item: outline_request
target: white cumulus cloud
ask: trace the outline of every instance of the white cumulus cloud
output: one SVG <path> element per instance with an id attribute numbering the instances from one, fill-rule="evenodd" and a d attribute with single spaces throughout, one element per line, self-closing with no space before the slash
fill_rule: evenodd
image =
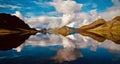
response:
<path id="1" fill-rule="evenodd" d="M 111 0 L 114 5 L 113 6 L 108 8 L 103 12 L 98 12 L 97 9 L 93 8 L 95 9 L 93 9 L 88 12 L 84 12 L 80 11 L 82 9 L 83 5 L 83 4 L 78 3 L 73 0 L 53 0 L 53 2 L 49 2 L 50 6 L 53 6 L 55 9 L 56 10 L 54 14 L 53 12 L 52 15 L 48 15 L 34 16 L 34 15 L 30 13 L 31 16 L 29 18 L 25 18 L 25 22 L 27 22 L 30 26 L 34 28 L 39 27 L 48 29 L 50 28 L 54 29 L 55 28 L 59 28 L 65 25 L 72 27 L 79 28 L 79 27 L 90 23 L 96 20 L 97 19 L 102 18 L 106 20 L 110 20 L 116 16 L 119 16 L 120 15 L 119 11 L 120 13 L 120 6 L 119 2 L 120 4 L 119 0 Z M 23 20 L 24 18 L 18 10 L 15 14 L 17 16 Z M 98 8 L 97 4 L 94 4 L 95 7 L 97 6 Z M 0 7 L 4 7 L 5 6 L 0 6 Z M 37 3 L 36 1 L 35 3 Z M 60 14 L 62 15 L 59 15 Z M 55 16 L 56 15 L 58 16 Z"/>
<path id="2" fill-rule="evenodd" d="M 68 13 L 66 14 L 71 13 L 72 13 L 80 11 L 82 6 L 84 5 L 80 4 L 79 4 L 74 1 L 66 0 L 68 1 L 60 1 L 62 0 L 58 1 L 55 0 L 54 2 L 51 2 L 51 5 L 53 5 L 57 11 L 61 13 L 66 13 L 64 14 Z"/>
<path id="3" fill-rule="evenodd" d="M 82 8 L 83 4 L 76 3 L 75 1 L 69 0 L 64 1 L 66 0 L 57 0 L 59 1 L 55 0 L 52 2 L 50 2 L 51 5 L 55 7 L 56 11 L 63 14 L 62 17 L 62 22 L 59 27 L 61 27 L 70 23 L 75 19 L 76 15 L 75 13 L 80 12 L 81 8 Z"/>

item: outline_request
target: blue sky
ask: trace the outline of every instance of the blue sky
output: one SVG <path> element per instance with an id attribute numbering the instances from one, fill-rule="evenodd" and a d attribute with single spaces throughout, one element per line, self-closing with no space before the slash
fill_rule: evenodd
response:
<path id="1" fill-rule="evenodd" d="M 83 7 L 83 11 L 88 11 L 92 9 L 95 9 L 96 8 L 98 11 L 102 11 L 106 10 L 106 8 L 113 6 L 113 2 L 112 4 L 111 0 L 76 0 L 76 2 L 81 3 L 86 5 Z M 93 7 L 95 6 L 95 8 Z"/>
<path id="2" fill-rule="evenodd" d="M 27 20 L 26 22 L 32 27 L 39 27 L 41 25 L 46 25 L 44 24 L 48 25 L 43 27 L 52 27 L 50 28 L 56 27 L 54 28 L 58 27 L 58 23 L 60 25 L 59 27 L 63 26 L 64 25 L 70 24 L 70 23 L 74 24 L 74 27 L 80 27 L 82 25 L 87 24 L 93 21 L 94 21 L 99 18 L 104 18 L 106 20 L 110 20 L 116 16 L 120 16 L 120 0 L 23 0 L 25 1 L 21 0 L 0 0 L 0 13 L 6 13 L 13 14 L 19 17 L 23 17 Z M 17 11 L 18 13 L 15 12 Z M 74 21 L 75 23 L 72 22 Z M 52 26 L 55 25 L 57 26 Z M 39 21 L 39 25 L 38 23 Z M 52 21 L 52 25 L 51 23 Z"/>
<path id="3" fill-rule="evenodd" d="M 55 8 L 53 6 L 49 5 L 49 2 L 51 2 L 54 0 L 23 0 L 25 1 L 21 0 L 8 0 L 10 1 L 6 0 L 0 0 L 0 13 L 6 12 L 4 13 L 11 13 L 9 14 L 14 13 L 16 12 L 14 11 L 19 11 L 24 15 L 27 13 L 34 13 L 32 14 L 39 16 L 37 15 L 41 15 L 41 14 L 55 11 Z M 112 4 L 111 0 L 73 0 L 75 1 L 79 4 L 84 4 L 82 8 L 82 9 L 83 12 L 87 12 L 91 10 L 92 9 L 97 9 L 97 11 L 101 11 L 99 12 L 106 10 L 106 8 L 113 6 L 113 2 Z M 14 8 L 11 7 L 14 6 L 12 7 L 17 6 Z M 9 6 L 9 5 L 13 5 L 11 6 Z"/>

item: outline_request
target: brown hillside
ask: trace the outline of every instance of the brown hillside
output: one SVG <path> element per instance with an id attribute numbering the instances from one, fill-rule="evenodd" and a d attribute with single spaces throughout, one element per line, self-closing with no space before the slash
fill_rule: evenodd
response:
<path id="1" fill-rule="evenodd" d="M 72 31 L 72 29 L 66 26 L 64 26 L 62 27 L 57 29 L 49 30 L 47 31 L 49 32 L 57 34 L 60 34 L 64 36 L 70 35 Z"/>
<path id="2" fill-rule="evenodd" d="M 104 24 L 105 23 L 106 23 L 104 19 L 99 19 L 97 20 L 92 23 L 88 25 L 85 25 L 79 28 L 81 30 L 85 30 L 92 29 L 99 26 Z"/>

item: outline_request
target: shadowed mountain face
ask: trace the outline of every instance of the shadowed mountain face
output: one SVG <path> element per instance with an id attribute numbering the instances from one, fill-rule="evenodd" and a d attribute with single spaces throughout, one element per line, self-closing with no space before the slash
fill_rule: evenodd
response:
<path id="1" fill-rule="evenodd" d="M 0 16 L 0 29 L 5 29 L 14 30 L 18 30 L 18 28 L 31 29 L 28 25 L 23 22 L 25 21 L 23 21 L 17 17 L 15 16 L 13 16 L 9 14 L 1 13 Z"/>
<path id="2" fill-rule="evenodd" d="M 110 40 L 118 44 L 120 44 L 120 16 L 118 16 L 113 19 L 109 21 L 105 22 L 105 21 L 100 19 L 88 25 L 83 26 L 81 27 L 77 30 L 75 31 L 85 36 L 87 36 L 91 37 L 96 40 L 100 42 L 102 42 L 106 39 Z"/>
<path id="3" fill-rule="evenodd" d="M 0 50 L 9 50 L 13 48 L 15 48 L 19 46 L 23 43 L 25 42 L 25 40 L 29 38 L 30 34 L 23 35 L 19 34 L 9 34 L 11 35 L 0 36 Z"/>
<path id="4" fill-rule="evenodd" d="M 0 50 L 7 50 L 18 47 L 20 44 L 24 43 L 25 40 L 29 38 L 30 35 L 38 33 L 36 32 L 38 31 L 34 29 L 29 27 L 26 23 L 17 17 L 15 16 L 13 16 L 9 14 L 1 13 L 0 16 Z"/>
<path id="5" fill-rule="evenodd" d="M 35 29 L 31 28 L 23 21 L 17 17 L 15 16 L 13 16 L 9 14 L 1 13 L 0 16 L 0 35 L 5 35 L 17 33 L 21 33 L 21 32 L 25 34 L 33 33 L 37 33 L 38 31 Z"/>
<path id="6" fill-rule="evenodd" d="M 26 23 L 17 17 L 15 16 L 13 16 L 9 14 L 1 13 L 0 16 L 0 50 L 7 50 L 18 47 L 20 44 L 24 43 L 25 40 L 28 39 L 31 34 L 33 34 L 37 33 L 37 30 L 34 29 L 29 27 Z"/>

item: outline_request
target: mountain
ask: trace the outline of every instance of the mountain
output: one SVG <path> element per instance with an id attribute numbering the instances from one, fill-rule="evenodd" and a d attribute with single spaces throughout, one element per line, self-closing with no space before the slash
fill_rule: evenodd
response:
<path id="1" fill-rule="evenodd" d="M 118 16 L 114 18 L 105 24 L 107 24 L 107 27 L 108 25 L 111 30 L 120 30 L 120 16 Z"/>
<path id="2" fill-rule="evenodd" d="M 30 28 L 24 21 L 13 15 L 8 14 L 4 13 L 0 13 L 0 35 L 5 35 L 13 33 L 24 32 L 29 32 L 27 33 L 36 32 L 38 31 L 33 28 Z"/>
<path id="3" fill-rule="evenodd" d="M 66 26 L 63 26 L 63 27 L 51 30 L 46 31 L 48 32 L 58 34 L 60 34 L 64 36 L 70 35 L 73 31 L 72 29 Z"/>
<path id="4" fill-rule="evenodd" d="M 9 14 L 1 13 L 0 16 L 0 29 L 4 29 L 2 28 L 7 29 L 14 30 L 18 30 L 18 28 L 31 29 L 26 23 L 17 17 L 15 16 L 13 16 Z"/>
<path id="5" fill-rule="evenodd" d="M 86 36 L 92 37 L 94 39 L 100 42 L 104 41 L 104 39 L 110 40 L 116 43 L 116 44 L 120 44 L 120 16 L 118 16 L 116 17 L 111 20 L 105 22 L 105 20 L 101 19 L 103 20 L 99 19 L 92 23 L 88 25 L 83 26 L 76 30 L 76 32 L 77 32 Z M 94 34 L 98 35 L 103 38 L 98 39 L 100 38 L 96 37 L 98 38 L 92 36 L 90 36 Z"/>
<path id="6" fill-rule="evenodd" d="M 90 29 L 88 30 L 90 31 L 95 31 L 93 30 L 98 31 L 109 31 L 107 30 L 112 31 L 120 31 L 119 27 L 120 29 L 120 16 L 118 16 L 112 19 L 113 20 L 106 21 L 103 25 L 99 26 L 94 27 L 96 28 Z"/>
<path id="7" fill-rule="evenodd" d="M 79 28 L 78 30 L 85 30 L 92 29 L 104 24 L 105 23 L 106 23 L 104 19 L 99 19 L 97 20 L 92 23 L 88 25 L 85 25 Z"/>

